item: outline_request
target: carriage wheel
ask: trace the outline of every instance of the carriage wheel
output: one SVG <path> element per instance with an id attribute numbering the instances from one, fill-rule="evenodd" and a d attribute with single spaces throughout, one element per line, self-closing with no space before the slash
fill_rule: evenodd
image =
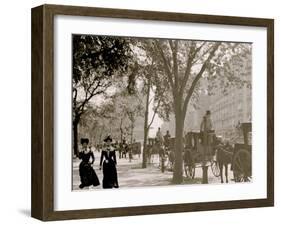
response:
<path id="1" fill-rule="evenodd" d="M 185 165 L 184 168 L 185 173 L 186 177 L 191 177 L 189 178 L 194 179 L 195 175 L 195 171 L 196 167 L 195 169 L 195 164 L 187 164 L 189 165 Z"/>
<path id="2" fill-rule="evenodd" d="M 251 167 L 252 169 L 251 162 L 251 156 L 250 152 L 244 149 L 241 149 L 237 151 L 233 158 L 233 170 L 234 178 L 235 182 L 246 182 L 250 181 L 251 175 Z"/>
<path id="3" fill-rule="evenodd" d="M 164 165 L 165 169 L 170 170 L 172 169 L 172 165 L 170 161 L 169 161 L 167 157 L 164 161 Z"/>
<path id="4" fill-rule="evenodd" d="M 211 161 L 211 168 L 212 172 L 215 177 L 219 177 L 220 175 L 220 169 L 217 161 Z"/>
<path id="5" fill-rule="evenodd" d="M 170 152 L 167 157 L 167 169 L 170 169 L 168 170 L 173 171 L 174 164 L 175 160 L 173 153 L 174 152 Z"/>

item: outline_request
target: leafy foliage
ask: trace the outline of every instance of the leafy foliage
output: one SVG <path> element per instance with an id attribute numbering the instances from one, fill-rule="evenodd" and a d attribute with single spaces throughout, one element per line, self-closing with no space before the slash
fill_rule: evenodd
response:
<path id="1" fill-rule="evenodd" d="M 161 98 L 161 105 L 159 114 L 163 120 L 168 120 L 170 114 L 175 112 L 175 102 L 178 101 L 182 111 L 186 112 L 189 102 L 195 109 L 200 92 L 206 90 L 210 95 L 218 89 L 222 89 L 225 93 L 231 87 L 235 86 L 240 88 L 245 85 L 250 87 L 249 73 L 243 73 L 232 65 L 244 65 L 247 71 L 251 69 L 249 67 L 251 59 L 251 45 L 242 43 L 214 42 L 182 40 L 147 39 L 149 40 L 141 40 L 141 48 L 146 51 L 146 55 L 154 64 L 154 69 L 153 83 L 156 88 L 156 101 Z M 162 90 L 165 90 L 164 95 Z"/>
<path id="2" fill-rule="evenodd" d="M 112 37 L 106 36 L 78 35 L 73 35 L 73 75 L 72 79 L 73 87 L 73 109 L 76 114 L 82 114 L 84 111 L 86 106 L 93 96 L 105 93 L 105 92 L 112 84 L 115 77 L 121 76 L 128 71 L 128 66 L 132 58 L 132 54 L 129 41 L 125 38 Z"/>
<path id="3" fill-rule="evenodd" d="M 125 38 L 112 37 L 106 36 L 82 35 L 73 35 L 72 40 L 73 47 L 72 50 L 73 57 L 72 78 L 73 95 L 72 93 L 73 103 L 73 108 L 74 154 L 78 155 L 78 124 L 82 116 L 90 106 L 90 102 L 94 96 L 102 95 L 106 94 L 106 92 L 113 84 L 116 78 L 121 77 L 127 72 L 132 56 L 132 54 L 129 41 Z"/>

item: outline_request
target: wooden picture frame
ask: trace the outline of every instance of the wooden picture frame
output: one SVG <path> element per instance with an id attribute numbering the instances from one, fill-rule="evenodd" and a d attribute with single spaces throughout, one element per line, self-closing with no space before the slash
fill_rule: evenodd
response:
<path id="1" fill-rule="evenodd" d="M 43 5 L 32 9 L 32 117 L 32 188 L 31 213 L 32 217 L 45 221 L 105 217 L 168 213 L 243 208 L 274 206 L 274 19 L 269 19 L 238 17 L 191 14 L 160 12 L 113 9 L 70 6 L 50 5 Z M 233 25 L 263 27 L 267 29 L 267 198 L 263 199 L 255 199 L 232 201 L 227 201 L 192 203 L 130 207 L 110 208 L 90 209 L 62 211 L 54 211 L 54 157 L 53 149 L 54 141 L 53 137 L 54 127 L 54 61 L 54 15 L 86 16 L 148 20 L 199 23 L 225 25 Z"/>

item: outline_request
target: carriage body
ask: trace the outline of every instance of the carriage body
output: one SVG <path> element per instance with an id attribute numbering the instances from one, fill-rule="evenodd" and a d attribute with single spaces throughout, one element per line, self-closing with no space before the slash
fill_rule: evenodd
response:
<path id="1" fill-rule="evenodd" d="M 184 153 L 183 155 L 184 169 L 186 176 L 193 178 L 195 177 L 195 170 L 197 167 L 201 167 L 204 165 L 210 165 L 214 176 L 218 177 L 220 173 L 218 166 L 215 160 L 215 150 L 217 138 L 214 130 L 205 134 L 201 132 L 188 132 L 185 137 L 184 141 Z"/>
<path id="2" fill-rule="evenodd" d="M 240 127 L 243 133 L 243 142 L 245 143 L 235 143 L 234 145 L 234 149 L 232 163 L 232 168 L 235 182 L 239 182 L 250 181 L 252 174 L 252 155 L 251 134 L 252 126 L 251 122 L 246 122 L 248 123 L 242 123 Z"/>
<path id="3" fill-rule="evenodd" d="M 206 143 L 203 142 L 203 134 L 200 132 L 189 132 L 185 137 L 184 142 L 184 147 L 185 151 L 189 151 L 198 157 L 195 160 L 196 163 L 200 163 L 204 160 L 211 161 L 214 157 L 215 153 L 214 150 L 216 138 L 215 132 L 211 130 L 206 136 Z M 204 155 L 205 159 L 202 159 Z"/>
<path id="4" fill-rule="evenodd" d="M 140 155 L 141 153 L 141 142 L 134 142 L 136 143 L 129 144 L 128 147 L 130 151 L 131 151 L 133 155 Z"/>
<path id="5" fill-rule="evenodd" d="M 205 145 L 203 142 L 203 134 L 199 132 L 189 132 L 183 139 L 183 167 L 187 177 L 188 176 L 194 178 L 195 174 L 195 167 L 202 167 L 203 162 L 208 162 L 211 167 L 213 172 L 215 176 L 218 176 L 219 174 L 217 167 L 214 161 L 215 152 L 214 149 L 216 137 L 214 131 L 207 134 L 207 142 Z M 165 168 L 169 170 L 173 170 L 173 168 L 175 157 L 175 150 L 176 152 L 175 143 L 175 137 L 170 137 L 168 143 L 164 148 L 159 146 L 155 138 L 148 138 L 147 148 L 148 152 L 148 156 L 150 160 L 152 155 L 158 155 L 165 163 Z M 164 155 L 160 154 L 163 152 Z"/>
<path id="6" fill-rule="evenodd" d="M 157 144 L 156 139 L 154 138 L 148 138 L 147 149 L 149 151 L 150 155 L 158 154 L 159 152 L 159 151 L 156 144 Z"/>

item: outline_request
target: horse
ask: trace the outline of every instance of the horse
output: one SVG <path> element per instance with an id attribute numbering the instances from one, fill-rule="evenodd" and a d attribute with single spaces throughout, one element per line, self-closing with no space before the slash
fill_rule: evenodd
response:
<path id="1" fill-rule="evenodd" d="M 232 164 L 233 153 L 233 149 L 230 145 L 226 144 L 228 145 L 218 145 L 216 149 L 216 158 L 218 166 L 219 166 L 220 172 L 221 183 L 224 183 L 223 176 L 223 168 L 225 168 L 225 173 L 226 183 L 228 183 L 228 165 L 231 164 Z"/>
<path id="2" fill-rule="evenodd" d="M 148 164 L 153 164 L 154 162 L 154 156 L 157 152 L 155 145 L 151 145 L 153 146 L 148 146 L 146 150 L 146 156 Z"/>
<path id="3" fill-rule="evenodd" d="M 149 164 L 154 164 L 158 162 L 160 168 L 161 162 L 161 158 L 165 153 L 164 147 L 163 147 L 157 143 L 152 144 L 154 145 L 149 145 L 147 148 L 147 160 Z"/>
<path id="4" fill-rule="evenodd" d="M 174 151 L 169 151 L 167 152 L 168 158 L 169 167 L 172 171 L 174 167 L 175 158 L 175 154 Z"/>

